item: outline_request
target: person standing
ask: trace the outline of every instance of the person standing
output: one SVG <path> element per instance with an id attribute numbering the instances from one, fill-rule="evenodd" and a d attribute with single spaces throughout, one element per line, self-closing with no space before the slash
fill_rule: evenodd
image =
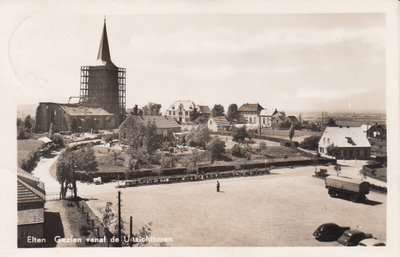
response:
<path id="1" fill-rule="evenodd" d="M 217 192 L 220 192 L 220 184 L 218 180 L 216 185 L 217 189 Z"/>

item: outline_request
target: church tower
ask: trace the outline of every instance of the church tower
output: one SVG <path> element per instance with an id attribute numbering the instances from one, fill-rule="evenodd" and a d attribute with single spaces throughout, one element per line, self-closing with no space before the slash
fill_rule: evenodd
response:
<path id="1" fill-rule="evenodd" d="M 106 26 L 106 19 L 104 19 L 104 24 L 97 58 L 97 62 L 95 66 L 82 66 L 81 69 L 80 92 L 80 103 L 89 105 L 95 107 L 100 107 L 118 116 L 120 124 L 124 120 L 125 116 L 126 90 L 126 72 L 125 68 L 119 68 L 112 62 L 111 58 Z"/>

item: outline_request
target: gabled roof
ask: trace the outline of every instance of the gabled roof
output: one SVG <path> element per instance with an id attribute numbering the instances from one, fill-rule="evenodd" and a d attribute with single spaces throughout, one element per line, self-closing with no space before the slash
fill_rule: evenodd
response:
<path id="1" fill-rule="evenodd" d="M 175 119 L 166 117 L 167 116 L 146 116 L 130 115 L 121 123 L 120 128 L 126 127 L 136 122 L 144 122 L 142 123 L 154 122 L 157 128 L 159 129 L 163 129 L 180 128 L 179 124 L 177 123 Z"/>
<path id="2" fill-rule="evenodd" d="M 245 104 L 243 104 L 238 110 L 238 111 L 245 112 L 255 112 L 260 111 L 264 109 L 260 104 L 256 103 L 251 103 L 253 104 L 247 103 Z"/>
<path id="3" fill-rule="evenodd" d="M 96 107 L 88 107 L 80 105 L 60 105 L 61 107 L 68 115 L 73 116 L 111 116 L 115 115 L 107 111 L 102 108 Z"/>
<path id="4" fill-rule="evenodd" d="M 227 119 L 223 116 L 219 116 L 215 117 L 211 117 L 210 119 L 211 119 L 215 122 L 217 126 L 230 126 L 230 124 Z"/>
<path id="5" fill-rule="evenodd" d="M 189 111 L 193 110 L 196 106 L 193 101 L 189 100 L 177 100 L 167 109 L 170 110 L 179 110 L 181 104 L 184 110 L 185 111 Z"/>
<path id="6" fill-rule="evenodd" d="M 331 138 L 330 142 L 335 146 L 340 147 L 371 147 L 371 146 L 366 136 L 361 127 L 327 127 L 321 137 L 320 144 L 325 136 Z"/>
<path id="7" fill-rule="evenodd" d="M 271 116 L 278 112 L 277 109 L 270 108 L 267 108 L 262 110 L 261 109 L 260 116 Z"/>
<path id="8" fill-rule="evenodd" d="M 104 18 L 104 24 L 98 53 L 97 60 L 102 62 L 103 65 L 110 66 L 116 66 L 112 63 L 111 59 L 108 41 L 106 25 L 106 21 Z"/>
<path id="9" fill-rule="evenodd" d="M 199 112 L 205 114 L 210 114 L 211 112 L 210 108 L 207 106 L 200 105 L 198 106 L 199 108 Z"/>

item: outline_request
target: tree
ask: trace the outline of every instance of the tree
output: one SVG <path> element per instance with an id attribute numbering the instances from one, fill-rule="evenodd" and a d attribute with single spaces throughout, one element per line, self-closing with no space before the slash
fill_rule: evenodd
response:
<path id="1" fill-rule="evenodd" d="M 197 118 L 198 119 L 201 115 L 202 114 L 198 111 L 196 105 L 192 111 L 191 113 L 190 111 L 190 120 L 193 122 L 195 122 Z"/>
<path id="2" fill-rule="evenodd" d="M 143 114 L 144 115 L 157 115 L 155 116 L 161 115 L 160 111 L 162 106 L 160 104 L 149 102 L 147 105 L 142 108 Z"/>
<path id="3" fill-rule="evenodd" d="M 293 124 L 292 124 L 289 130 L 289 136 L 291 142 L 292 140 L 292 139 L 295 133 Z"/>
<path id="4" fill-rule="evenodd" d="M 24 126 L 26 130 L 26 131 L 31 132 L 32 132 L 33 126 L 33 121 L 30 115 L 29 115 L 25 117 L 24 122 Z"/>
<path id="5" fill-rule="evenodd" d="M 288 121 L 287 120 L 285 121 L 280 123 L 279 125 L 279 129 L 288 129 L 293 125 Z"/>
<path id="6" fill-rule="evenodd" d="M 225 143 L 222 139 L 218 137 L 214 137 L 208 145 L 207 143 L 207 149 L 210 153 L 211 157 L 211 162 L 214 162 L 214 160 L 218 160 L 223 159 L 223 158 L 225 151 Z"/>
<path id="7" fill-rule="evenodd" d="M 244 143 L 246 138 L 251 138 L 248 132 L 247 131 L 246 126 L 243 126 L 239 128 L 235 127 L 232 132 L 232 140 L 239 143 Z"/>
<path id="8" fill-rule="evenodd" d="M 232 122 L 237 121 L 239 117 L 238 106 L 235 104 L 231 104 L 231 106 L 230 104 L 228 108 L 227 117 L 228 121 Z"/>
<path id="9" fill-rule="evenodd" d="M 338 147 L 333 145 L 334 144 L 332 144 L 328 146 L 327 149 L 327 153 L 331 156 L 333 157 L 334 156 L 336 160 L 337 158 L 337 156 L 339 152 L 339 148 Z"/>
<path id="10" fill-rule="evenodd" d="M 61 197 L 65 198 L 67 190 L 72 183 L 72 187 L 75 200 L 77 197 L 77 191 L 75 173 L 76 170 L 82 170 L 86 172 L 93 171 L 97 170 L 97 163 L 95 155 L 91 145 L 89 145 L 84 148 L 79 149 L 75 150 L 68 148 L 61 154 L 58 160 L 56 167 L 56 174 L 57 180 L 61 186 Z"/>
<path id="11" fill-rule="evenodd" d="M 67 148 L 60 156 L 57 162 L 56 167 L 56 177 L 61 186 L 61 189 L 60 194 L 62 199 L 64 199 L 65 198 L 68 187 L 68 185 L 72 183 L 73 182 L 74 170 L 74 159 L 72 151 L 70 148 Z"/>
<path id="12" fill-rule="evenodd" d="M 206 145 L 210 140 L 211 139 L 210 132 L 207 126 L 205 125 L 201 125 L 195 129 L 192 129 L 190 133 L 185 138 L 188 145 L 194 147 L 196 146 L 201 147 L 205 147 Z"/>
<path id="13" fill-rule="evenodd" d="M 94 153 L 93 146 L 89 143 L 87 146 L 78 150 L 74 151 L 74 153 L 76 160 L 76 165 L 79 170 L 83 170 L 87 173 L 91 171 L 96 171 L 98 166 L 98 165 L 95 154 Z"/>
<path id="14" fill-rule="evenodd" d="M 212 110 L 212 116 L 215 117 L 220 116 L 224 116 L 224 107 L 222 105 L 218 104 L 214 105 L 214 106 Z"/>
<path id="15" fill-rule="evenodd" d="M 337 125 L 335 120 L 333 118 L 329 118 L 327 124 L 328 127 L 336 127 L 339 125 Z"/>
<path id="16" fill-rule="evenodd" d="M 318 148 L 318 144 L 320 140 L 321 137 L 319 136 L 310 136 L 306 138 L 300 143 L 300 147 L 304 149 L 313 150 L 317 150 Z"/>
<path id="17" fill-rule="evenodd" d="M 65 144 L 63 136 L 58 133 L 54 133 L 56 134 L 53 134 L 50 138 L 55 146 L 55 147 L 60 148 L 65 146 Z"/>

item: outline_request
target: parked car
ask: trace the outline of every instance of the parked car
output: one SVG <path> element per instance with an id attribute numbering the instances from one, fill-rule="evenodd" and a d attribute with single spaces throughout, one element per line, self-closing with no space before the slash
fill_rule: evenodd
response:
<path id="1" fill-rule="evenodd" d="M 317 228 L 313 234 L 316 239 L 320 241 L 336 241 L 343 233 L 345 231 L 351 229 L 348 227 L 341 227 L 334 223 L 326 223 L 321 225 Z"/>
<path id="2" fill-rule="evenodd" d="M 361 240 L 359 244 L 359 246 L 383 246 L 387 245 L 385 243 L 374 238 L 370 238 L 362 240 Z"/>
<path id="3" fill-rule="evenodd" d="M 343 234 L 337 241 L 340 244 L 344 246 L 354 246 L 358 245 L 360 241 L 368 238 L 372 238 L 372 236 L 371 234 L 367 234 L 358 230 L 346 230 Z"/>

